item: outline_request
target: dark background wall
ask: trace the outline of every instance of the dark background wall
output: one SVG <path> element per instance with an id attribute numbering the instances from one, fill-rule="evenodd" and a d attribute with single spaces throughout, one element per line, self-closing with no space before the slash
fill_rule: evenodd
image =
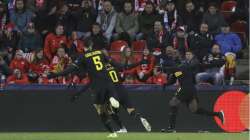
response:
<path id="1" fill-rule="evenodd" d="M 0 119 L 0 131 L 100 131 L 104 130 L 102 125 L 99 120 L 92 105 L 91 96 L 87 93 L 83 94 L 76 103 L 71 103 L 70 100 L 69 94 L 76 91 L 70 90 L 60 90 L 62 91 L 54 90 L 43 91 L 27 90 L 15 90 L 13 91 L 5 91 L 4 96 L 0 96 L 0 106 L 1 110 Z M 160 91 L 131 91 L 130 96 L 138 110 L 146 117 L 151 124 L 154 131 L 159 131 L 163 128 L 167 128 L 168 117 L 169 109 L 168 102 L 171 97 L 173 92 L 167 91 L 164 92 Z M 187 109 L 185 104 L 182 104 L 177 120 L 177 130 L 190 131 L 204 130 L 215 131 L 222 131 L 217 126 L 213 118 L 204 117 L 191 114 Z M 200 92 L 199 95 L 200 101 L 200 105 L 205 108 L 212 110 L 217 97 L 222 93 L 220 92 Z M 140 123 L 129 116 L 126 112 L 122 111 L 121 113 L 121 117 L 125 124 L 128 130 L 133 131 L 144 131 L 144 130 Z"/>

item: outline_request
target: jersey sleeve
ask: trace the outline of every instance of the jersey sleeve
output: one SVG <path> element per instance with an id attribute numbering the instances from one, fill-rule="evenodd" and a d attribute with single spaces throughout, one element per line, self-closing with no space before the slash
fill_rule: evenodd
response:
<path id="1" fill-rule="evenodd" d="M 79 68 L 84 65 L 84 56 L 82 55 L 80 56 L 74 61 L 72 65 L 78 68 Z"/>

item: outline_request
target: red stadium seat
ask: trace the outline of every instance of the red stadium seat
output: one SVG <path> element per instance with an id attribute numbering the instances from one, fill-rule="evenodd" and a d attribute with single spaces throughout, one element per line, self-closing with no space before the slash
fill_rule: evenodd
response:
<path id="1" fill-rule="evenodd" d="M 224 1 L 221 6 L 221 12 L 226 20 L 229 20 L 231 16 L 235 11 L 235 10 L 237 3 L 236 1 Z"/>
<path id="2" fill-rule="evenodd" d="M 247 30 L 247 26 L 248 26 L 246 21 L 240 20 L 237 21 L 231 24 L 231 30 L 237 32 L 245 32 Z"/>
<path id="3" fill-rule="evenodd" d="M 231 31 L 237 33 L 239 35 L 243 42 L 245 42 L 247 37 L 246 38 L 246 34 L 247 26 L 248 26 L 246 21 L 239 20 L 231 24 Z"/>
<path id="4" fill-rule="evenodd" d="M 135 58 L 136 62 L 139 62 L 142 58 L 143 54 L 139 52 L 134 52 L 133 54 L 134 56 L 134 60 Z"/>
<path id="5" fill-rule="evenodd" d="M 146 46 L 146 41 L 144 40 L 140 40 L 132 42 L 132 50 L 136 52 L 138 52 L 143 51 L 143 50 Z"/>
<path id="6" fill-rule="evenodd" d="M 116 62 L 120 63 L 121 61 L 121 53 L 119 52 L 110 52 L 110 57 Z"/>
<path id="7" fill-rule="evenodd" d="M 116 52 L 114 51 L 119 52 L 120 52 L 122 47 L 128 46 L 127 42 L 122 40 L 119 40 L 115 41 L 111 43 L 111 47 L 110 51 Z"/>

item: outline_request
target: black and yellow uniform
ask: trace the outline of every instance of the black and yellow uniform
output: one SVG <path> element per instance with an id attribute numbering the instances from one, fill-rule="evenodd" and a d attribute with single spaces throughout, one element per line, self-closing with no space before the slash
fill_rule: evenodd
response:
<path id="1" fill-rule="evenodd" d="M 169 121 L 169 125 L 168 129 L 170 132 L 174 130 L 176 121 L 176 117 L 178 112 L 178 105 L 181 103 L 186 103 L 186 104 L 191 112 L 196 114 L 208 116 L 216 116 L 220 118 L 223 124 L 224 120 L 224 115 L 223 111 L 219 112 L 217 112 L 209 111 L 200 107 L 199 108 L 198 102 L 197 91 L 195 85 L 194 75 L 195 73 L 194 71 L 197 69 L 209 67 L 222 66 L 224 62 L 222 61 L 217 61 L 219 62 L 215 62 L 212 64 L 202 64 L 188 65 L 184 65 L 176 67 L 172 67 L 164 68 L 165 72 L 174 74 L 175 78 L 178 80 L 179 84 L 179 88 L 178 88 L 176 93 L 169 102 L 170 106 Z"/>
<path id="2" fill-rule="evenodd" d="M 109 63 L 106 64 L 105 67 L 107 71 L 109 78 L 109 79 L 113 84 L 115 88 L 118 98 L 118 99 L 120 103 L 125 109 L 128 108 L 133 108 L 133 106 L 129 98 L 128 93 L 128 92 L 122 84 L 122 81 L 119 73 L 119 69 L 123 69 L 124 67 L 116 63 L 112 62 L 111 64 Z"/>
<path id="3" fill-rule="evenodd" d="M 147 120 L 146 119 L 142 117 L 141 113 L 137 112 L 137 111 L 133 105 L 129 97 L 128 92 L 124 86 L 122 85 L 122 81 L 119 72 L 120 71 L 124 69 L 129 69 L 137 66 L 141 63 L 134 64 L 128 65 L 130 66 L 125 66 L 118 63 L 113 62 L 115 61 L 110 61 L 110 63 L 108 63 L 105 65 L 111 82 L 112 82 L 116 90 L 118 96 L 118 100 L 121 105 L 122 105 L 124 109 L 126 109 L 129 115 L 137 120 L 141 121 L 142 125 L 144 126 L 147 131 L 151 131 L 151 127 Z M 122 123 L 118 115 L 118 109 L 115 109 L 111 108 L 113 113 L 111 114 L 110 115 L 115 122 L 120 128 L 121 129 L 126 129 Z"/>
<path id="4" fill-rule="evenodd" d="M 83 67 L 86 72 L 90 78 L 91 80 L 91 84 L 90 86 L 91 88 L 94 92 L 95 97 L 94 102 L 96 104 L 103 104 L 111 97 L 117 98 L 117 94 L 115 88 L 113 84 L 110 80 L 108 74 L 107 76 L 107 71 L 105 67 L 105 65 L 107 62 L 107 60 L 105 56 L 102 51 L 98 50 L 88 50 L 90 51 L 86 51 L 84 55 L 82 55 L 75 61 L 73 65 L 78 68 Z"/>
<path id="5" fill-rule="evenodd" d="M 175 98 L 176 97 L 182 102 L 188 103 L 193 99 L 195 98 L 198 99 L 197 96 L 197 90 L 195 86 L 195 84 L 193 70 L 191 70 L 195 67 L 185 66 L 178 66 L 180 67 L 175 67 L 165 68 L 164 70 L 168 73 L 173 73 L 173 74 L 178 81 L 179 82 L 179 86 L 175 94 Z"/>

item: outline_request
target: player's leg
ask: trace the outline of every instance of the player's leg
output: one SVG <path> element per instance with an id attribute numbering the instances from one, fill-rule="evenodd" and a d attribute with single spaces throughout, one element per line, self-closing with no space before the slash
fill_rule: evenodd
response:
<path id="1" fill-rule="evenodd" d="M 94 107 L 95 107 L 98 114 L 101 120 L 101 121 L 105 127 L 110 133 L 108 136 L 109 137 L 117 137 L 117 135 L 114 131 L 114 130 L 111 125 L 111 120 L 109 118 L 105 104 L 106 103 L 110 101 L 106 100 L 110 97 L 107 96 L 107 89 L 103 88 L 98 88 L 100 89 L 96 89 L 96 94 L 94 102 Z"/>
<path id="2" fill-rule="evenodd" d="M 114 131 L 114 130 L 111 125 L 111 120 L 109 118 L 108 113 L 104 110 L 106 110 L 104 105 L 94 104 L 95 110 L 96 108 L 97 113 L 99 116 L 101 120 L 101 122 L 102 122 L 104 126 L 110 133 L 108 136 L 109 137 L 117 137 L 117 135 Z"/>
<path id="3" fill-rule="evenodd" d="M 121 104 L 127 111 L 129 115 L 137 120 L 139 120 L 142 124 L 146 130 L 146 131 L 150 132 L 151 130 L 151 126 L 147 120 L 141 115 L 142 114 L 138 112 L 133 105 L 129 97 L 128 92 L 124 87 L 125 86 L 119 85 L 116 86 L 116 87 L 118 94 L 119 100 Z"/>
<path id="4" fill-rule="evenodd" d="M 205 109 L 198 106 L 198 102 L 197 98 L 194 98 L 189 102 L 188 107 L 191 112 L 199 115 L 210 116 L 216 116 L 220 119 L 223 124 L 224 122 L 224 115 L 223 111 L 219 112 L 217 112 L 209 111 Z"/>
<path id="5" fill-rule="evenodd" d="M 127 133 L 127 129 L 126 128 L 122 122 L 118 114 L 119 113 L 119 109 L 113 108 L 110 106 L 108 107 L 112 110 L 108 112 L 110 112 L 110 115 L 112 119 L 117 125 L 119 128 L 119 130 L 115 132 L 120 133 Z"/>
<path id="6" fill-rule="evenodd" d="M 105 95 L 108 99 L 110 103 L 111 106 L 115 108 L 119 108 L 120 104 L 119 101 L 118 94 L 114 86 L 114 84 L 113 86 L 110 82 L 110 84 L 107 84 L 106 91 L 107 89 L 106 95 Z"/>
<path id="7" fill-rule="evenodd" d="M 169 119 L 169 123 L 168 130 L 169 132 L 173 132 L 175 128 L 177 113 L 178 115 L 178 107 L 181 102 L 175 95 L 170 101 L 169 104 L 170 108 Z"/>
<path id="8" fill-rule="evenodd" d="M 181 102 L 177 97 L 173 97 L 170 101 L 169 104 L 170 108 L 169 119 L 169 125 L 168 129 L 173 129 L 175 128 L 177 113 L 178 115 L 178 109 L 179 105 Z"/>
<path id="9" fill-rule="evenodd" d="M 150 132 L 151 130 L 151 126 L 149 122 L 148 123 L 147 119 L 142 116 L 141 113 L 137 112 L 135 108 L 131 107 L 129 108 L 127 108 L 127 110 L 128 114 L 134 118 L 135 119 L 140 121 L 146 130 L 146 131 Z"/>

